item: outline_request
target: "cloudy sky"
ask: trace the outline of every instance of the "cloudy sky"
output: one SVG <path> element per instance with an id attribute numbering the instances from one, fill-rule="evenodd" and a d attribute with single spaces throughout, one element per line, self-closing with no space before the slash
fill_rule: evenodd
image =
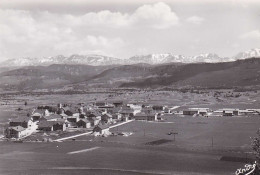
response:
<path id="1" fill-rule="evenodd" d="M 254 0 L 202 0 L 198 1 L 194 0 L 164 0 L 160 1 L 150 0 L 88 0 L 6 0 L 0 0 L 0 60 L 4 60 L 9 58 L 30 57 L 42 57 L 60 55 L 68 56 L 72 54 L 99 54 L 123 58 L 128 58 L 134 55 L 140 54 L 159 53 L 166 53 L 181 54 L 187 56 L 195 55 L 209 52 L 216 53 L 221 56 L 232 56 L 238 52 L 260 47 L 260 1 Z"/>

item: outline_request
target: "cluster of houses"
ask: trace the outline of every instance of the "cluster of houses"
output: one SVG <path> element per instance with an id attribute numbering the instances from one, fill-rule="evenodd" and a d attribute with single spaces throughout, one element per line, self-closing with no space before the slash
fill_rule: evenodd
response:
<path id="1" fill-rule="evenodd" d="M 9 126 L 6 130 L 6 137 L 11 138 L 21 138 L 25 137 L 29 135 L 33 132 L 41 131 L 45 132 L 56 131 L 64 131 L 70 128 L 85 128 L 101 134 L 109 133 L 109 126 L 116 123 L 135 119 L 136 120 L 140 120 L 155 121 L 159 119 L 160 111 L 164 109 L 162 107 L 154 106 L 153 107 L 149 106 L 132 104 L 125 104 L 121 101 L 107 103 L 109 102 L 95 102 L 85 106 L 82 104 L 73 105 L 69 104 L 59 104 L 56 106 L 39 106 L 34 110 L 26 117 L 19 117 L 10 121 Z"/>
<path id="2" fill-rule="evenodd" d="M 30 114 L 25 117 L 19 117 L 10 121 L 5 133 L 7 138 L 23 138 L 35 132 L 39 132 L 64 131 L 71 128 L 84 128 L 86 129 L 102 135 L 109 134 L 109 127 L 113 124 L 130 120 L 134 120 L 153 121 L 162 120 L 162 115 L 167 114 L 174 114 L 174 113 L 186 115 L 199 116 L 231 116 L 255 114 L 260 114 L 260 109 L 248 109 L 244 110 L 227 108 L 214 111 L 208 108 L 191 108 L 180 111 L 176 111 L 174 107 L 170 108 L 166 106 L 157 105 L 153 106 L 140 104 L 125 104 L 121 101 L 111 102 L 98 101 L 100 102 L 94 102 L 85 106 L 82 102 L 76 105 L 68 104 L 60 104 L 53 106 L 39 106 L 35 109 Z"/>
<path id="3" fill-rule="evenodd" d="M 260 115 L 260 109 L 243 109 L 243 110 L 236 108 L 229 108 L 219 109 L 214 111 L 208 108 L 190 108 L 182 111 L 182 114 L 185 115 L 202 116 L 208 117 L 209 116 L 231 116 L 248 115 Z"/>

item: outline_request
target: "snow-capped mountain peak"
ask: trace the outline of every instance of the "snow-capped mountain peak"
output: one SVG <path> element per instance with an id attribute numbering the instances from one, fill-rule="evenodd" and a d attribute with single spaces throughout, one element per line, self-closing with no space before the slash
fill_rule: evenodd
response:
<path id="1" fill-rule="evenodd" d="M 243 52 L 238 53 L 234 58 L 235 60 L 242 59 L 250 58 L 255 57 L 260 57 L 260 50 L 259 48 L 256 48 Z"/>
<path id="2" fill-rule="evenodd" d="M 82 64 L 95 66 L 110 65 L 117 64 L 121 64 L 125 65 L 143 63 L 154 64 L 179 63 L 195 63 L 202 62 L 211 63 L 222 62 L 226 62 L 249 58 L 254 57 L 260 57 L 260 49 L 256 48 L 257 49 L 252 49 L 248 51 L 242 52 L 233 57 L 221 57 L 214 53 L 204 53 L 194 56 L 189 56 L 177 55 L 170 53 L 151 54 L 145 55 L 136 55 L 128 59 L 121 59 L 107 56 L 97 55 L 82 55 L 74 54 L 68 57 L 61 55 L 51 57 L 35 58 L 29 58 L 31 57 L 12 59 L 8 60 L 1 63 L 0 66 L 10 67 L 31 66 L 40 66 L 38 65 L 44 66 L 54 64 Z"/>

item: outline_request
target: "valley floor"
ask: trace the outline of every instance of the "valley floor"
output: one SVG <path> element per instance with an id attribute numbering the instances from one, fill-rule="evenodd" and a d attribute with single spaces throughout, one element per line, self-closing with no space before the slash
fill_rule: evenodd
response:
<path id="1" fill-rule="evenodd" d="M 46 175 L 55 174 L 95 174 L 99 175 L 116 174 L 165 174 L 188 175 L 219 175 L 234 174 L 238 168 L 242 168 L 247 161 L 252 158 L 251 141 L 250 137 L 255 136 L 256 132 L 260 125 L 260 116 L 222 117 L 211 117 L 207 118 L 176 115 L 164 115 L 164 122 L 152 122 L 134 121 L 111 129 L 110 131 L 115 133 L 122 132 L 134 133 L 127 137 L 123 136 L 95 137 L 91 135 L 85 135 L 75 138 L 75 140 L 70 139 L 59 142 L 51 142 L 47 143 L 37 142 L 25 142 L 21 143 L 7 142 L 0 142 L 0 174 L 6 175 L 21 174 L 42 174 Z M 7 123 L 13 113 L 21 115 L 33 106 L 44 105 L 49 103 L 56 104 L 60 102 L 76 103 L 83 102 L 91 102 L 95 97 L 98 101 L 106 99 L 110 100 L 121 99 L 127 102 L 134 101 L 155 104 L 166 104 L 174 106 L 180 106 L 180 109 L 190 107 L 208 107 L 215 108 L 236 106 L 240 108 L 254 108 L 259 107 L 259 93 L 250 92 L 237 98 L 229 98 L 220 97 L 223 101 L 219 102 L 210 94 L 200 94 L 169 92 L 158 92 L 130 93 L 128 92 L 122 95 L 114 94 L 61 95 L 23 96 L 10 96 L 1 99 L 3 103 L 0 107 L 1 111 L 0 120 L 2 128 Z M 232 161 L 222 161 L 222 157 L 229 157 Z M 168 135 L 169 132 L 177 132 L 175 140 L 173 135 Z M 24 106 L 24 101 L 28 102 L 28 106 Z M 24 109 L 20 111 L 15 110 L 20 107 Z"/>

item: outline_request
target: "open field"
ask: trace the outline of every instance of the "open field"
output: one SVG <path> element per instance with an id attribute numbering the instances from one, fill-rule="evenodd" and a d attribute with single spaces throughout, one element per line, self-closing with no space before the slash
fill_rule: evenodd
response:
<path id="1" fill-rule="evenodd" d="M 103 169 L 108 169 L 110 173 L 108 174 L 143 174 L 147 172 L 153 174 L 233 174 L 235 169 L 243 165 L 240 163 L 219 161 L 220 155 L 213 153 L 188 151 L 177 148 L 173 148 L 148 146 L 135 146 L 124 144 L 101 142 L 77 141 L 66 141 L 68 142 L 56 143 L 17 143 L 3 142 L 1 143 L 0 164 L 0 173 L 3 174 L 72 174 L 86 174 L 90 173 L 99 174 L 106 174 Z M 68 154 L 68 153 L 81 150 L 94 148 L 95 147 L 99 147 L 99 149 L 94 149 L 91 151 L 74 154 Z"/>
<path id="2" fill-rule="evenodd" d="M 44 143 L 36 142 L 12 143 L 14 142 L 0 142 L 0 174 L 69 174 L 96 174 L 100 175 L 111 174 L 168 174 L 185 175 L 189 174 L 193 175 L 204 174 L 233 174 L 239 168 L 244 167 L 244 162 L 220 161 L 221 157 L 225 156 L 246 158 L 252 156 L 245 152 L 251 152 L 250 143 L 250 137 L 254 136 L 260 125 L 260 118 L 258 115 L 247 117 L 248 116 L 232 117 L 208 117 L 210 118 L 176 115 L 165 115 L 162 122 L 151 122 L 135 121 L 110 129 L 112 133 L 132 132 L 133 134 L 127 137 L 123 136 L 96 137 L 89 135 L 78 136 L 75 141 L 71 139 L 61 142 Z M 105 100 L 109 101 L 118 100 L 122 100 L 125 102 L 136 102 L 149 104 L 163 104 L 171 106 L 180 106 L 179 110 L 190 107 L 208 107 L 215 109 L 226 107 L 249 108 L 259 108 L 260 96 L 259 92 L 246 92 L 242 95 L 238 97 L 219 97 L 222 101 L 217 100 L 212 94 L 214 92 L 203 93 L 199 94 L 195 93 L 185 93 L 166 91 L 151 92 L 137 91 L 136 92 L 80 94 L 68 95 L 43 95 L 35 96 L 25 95 L 1 97 L 0 115 L 1 129 L 7 124 L 9 118 L 15 117 L 19 115 L 25 115 L 33 107 L 40 105 L 54 105 L 60 103 L 71 103 L 76 104 L 82 102 L 87 103 L 97 100 Z M 168 135 L 169 132 L 176 132 L 175 141 L 173 135 Z M 29 102 L 27 106 L 23 105 L 25 101 Z M 17 112 L 18 108 L 24 109 Z"/>
<path id="3" fill-rule="evenodd" d="M 155 122 L 135 121 L 116 128 L 110 129 L 110 131 L 115 133 L 126 132 L 133 132 L 133 135 L 127 137 L 121 136 L 100 137 L 84 136 L 77 138 L 77 140 L 90 140 L 92 139 L 98 141 L 121 143 L 133 145 L 144 145 L 148 142 L 162 139 L 171 140 L 173 141 L 163 145 L 169 147 L 173 146 L 183 148 L 190 150 L 214 150 L 226 152 L 239 151 L 239 152 L 250 151 L 251 137 L 255 136 L 256 131 L 259 127 L 260 121 L 260 116 L 253 117 L 221 118 L 205 118 L 199 117 L 195 118 L 188 116 L 182 117 L 174 116 L 163 117 L 168 122 Z M 175 142 L 173 135 L 168 135 L 169 132 L 174 132 L 178 133 L 175 137 Z"/>
<path id="4" fill-rule="evenodd" d="M 77 137 L 76 141 L 68 140 L 63 142 L 43 143 L 37 143 L 27 142 L 21 143 L 1 142 L 0 162 L 0 174 L 103 174 L 134 174 L 178 174 L 182 175 L 187 174 L 233 174 L 236 169 L 242 167 L 244 163 L 240 162 L 224 161 L 220 161 L 222 156 L 247 158 L 251 156 L 244 153 L 250 151 L 250 140 L 249 136 L 253 136 L 256 130 L 259 126 L 259 117 L 223 118 L 198 118 L 171 116 L 166 116 L 167 122 L 162 123 L 136 121 L 111 129 L 112 132 L 134 132 L 133 135 L 127 137 L 121 136 L 98 137 L 88 136 Z M 172 140 L 171 142 L 154 145 L 146 144 L 160 139 Z M 178 133 L 174 142 L 173 136 L 166 134 L 172 130 Z M 211 141 L 212 136 L 215 141 L 212 148 Z M 76 154 L 69 154 L 72 152 L 79 152 Z M 81 150 L 89 150 L 85 152 Z"/>

